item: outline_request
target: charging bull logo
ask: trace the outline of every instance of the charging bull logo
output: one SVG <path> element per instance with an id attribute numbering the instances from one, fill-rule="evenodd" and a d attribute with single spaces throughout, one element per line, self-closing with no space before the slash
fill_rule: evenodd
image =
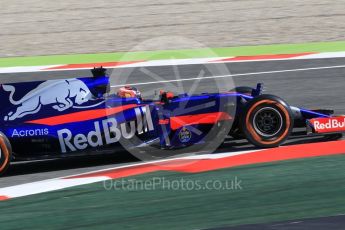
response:
<path id="1" fill-rule="evenodd" d="M 93 96 L 89 89 L 82 80 L 75 79 L 68 80 L 49 80 L 44 82 L 39 85 L 34 89 L 29 92 L 19 100 L 14 100 L 13 96 L 16 90 L 14 86 L 8 85 L 2 85 L 3 89 L 8 92 L 10 92 L 9 100 L 12 104 L 17 106 L 16 110 L 8 113 L 4 118 L 5 121 L 12 121 L 30 114 L 35 114 L 40 111 L 41 107 L 46 105 L 50 105 L 54 109 L 58 111 L 63 111 L 72 107 L 76 104 L 80 105 L 84 103 L 89 101 Z"/>

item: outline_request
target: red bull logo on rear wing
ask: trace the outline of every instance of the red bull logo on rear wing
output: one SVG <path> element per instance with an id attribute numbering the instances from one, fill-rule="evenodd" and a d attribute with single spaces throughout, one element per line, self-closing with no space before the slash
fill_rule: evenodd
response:
<path id="1" fill-rule="evenodd" d="M 345 116 L 338 116 L 338 117 L 318 118 L 307 120 L 307 129 L 308 133 L 330 133 L 341 132 L 345 132 Z"/>

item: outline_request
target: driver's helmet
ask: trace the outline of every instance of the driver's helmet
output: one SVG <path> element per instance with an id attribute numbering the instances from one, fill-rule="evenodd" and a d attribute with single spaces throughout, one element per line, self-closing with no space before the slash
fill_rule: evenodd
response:
<path id="1" fill-rule="evenodd" d="M 137 98 L 141 99 L 141 93 L 137 88 L 130 86 L 126 86 L 122 87 L 118 90 L 117 95 L 122 98 Z"/>

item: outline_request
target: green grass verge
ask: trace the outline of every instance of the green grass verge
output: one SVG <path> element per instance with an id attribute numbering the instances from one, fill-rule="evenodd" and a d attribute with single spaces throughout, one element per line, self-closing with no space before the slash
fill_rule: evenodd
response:
<path id="1" fill-rule="evenodd" d="M 242 181 L 242 190 L 203 190 L 193 191 L 164 189 L 161 185 L 150 191 L 105 190 L 102 183 L 88 185 L 37 195 L 15 199 L 0 203 L 0 225 L 2 230 L 21 228 L 25 226 L 25 229 L 63 229 L 68 228 L 83 229 L 195 229 L 279 221 L 293 219 L 334 215 L 345 212 L 345 204 L 344 193 L 345 189 L 344 176 L 345 156 L 340 156 L 312 158 L 226 169 L 196 174 L 188 174 L 169 172 L 159 172 L 133 177 L 132 179 L 147 181 L 160 176 L 169 181 L 185 179 L 204 183 L 208 180 L 219 180 L 223 182 L 237 178 Z"/>
<path id="2" fill-rule="evenodd" d="M 269 45 L 253 46 L 231 47 L 221 48 L 199 49 L 174 50 L 156 51 L 132 52 L 103 53 L 97 54 L 86 54 L 64 55 L 47 56 L 27 57 L 0 58 L 0 67 L 27 66 L 60 64 L 85 63 L 121 61 L 150 60 L 154 60 L 176 58 L 176 59 L 187 58 L 218 57 L 250 55 L 271 54 L 285 54 L 307 52 L 322 52 L 345 51 L 345 41 L 340 41 L 338 42 L 326 42 L 297 44 L 285 44 Z"/>

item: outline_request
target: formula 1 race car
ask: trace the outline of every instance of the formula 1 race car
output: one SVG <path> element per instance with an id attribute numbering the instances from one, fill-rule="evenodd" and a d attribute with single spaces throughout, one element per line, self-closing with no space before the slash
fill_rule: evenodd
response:
<path id="1" fill-rule="evenodd" d="M 159 100 L 144 100 L 136 88 L 129 86 L 124 86 L 120 88 L 117 94 L 109 92 L 109 79 L 103 67 L 92 69 L 92 77 L 8 84 L 1 85 L 0 94 L 1 99 L 0 120 L 0 173 L 4 173 L 12 161 L 53 158 L 103 152 L 120 148 L 126 145 L 126 149 L 133 149 L 150 146 L 160 150 L 167 150 L 182 149 L 193 146 L 200 146 L 204 147 L 211 143 L 218 145 L 229 135 L 238 138 L 244 138 L 257 147 L 266 148 L 279 146 L 289 137 L 294 127 L 304 127 L 308 133 L 331 133 L 345 131 L 345 117 L 331 117 L 332 110 L 307 110 L 291 106 L 277 96 L 262 94 L 262 85 L 258 84 L 256 88 L 246 87 L 238 87 L 228 92 L 220 93 L 207 93 L 196 95 L 175 95 L 170 92 L 161 91 Z"/>

